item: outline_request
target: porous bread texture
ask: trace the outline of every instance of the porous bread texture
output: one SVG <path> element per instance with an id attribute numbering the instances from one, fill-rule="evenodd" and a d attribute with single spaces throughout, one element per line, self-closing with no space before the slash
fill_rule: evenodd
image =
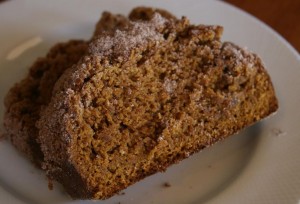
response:
<path id="1" fill-rule="evenodd" d="M 7 138 L 11 140 L 12 144 L 29 159 L 35 163 L 39 168 L 43 160 L 43 155 L 40 149 L 40 145 L 37 141 L 38 130 L 35 125 L 40 116 L 40 111 L 42 107 L 47 105 L 50 101 L 54 85 L 63 72 L 68 68 L 77 63 L 80 58 L 86 54 L 88 45 L 88 41 L 78 40 L 70 40 L 69 42 L 55 44 L 46 56 L 38 58 L 32 66 L 30 67 L 29 72 L 25 79 L 15 85 L 9 91 L 5 98 L 5 105 L 6 111 L 4 117 L 4 125 L 6 132 L 5 134 Z M 113 32 L 116 29 L 121 29 L 129 23 L 129 19 L 121 15 L 114 15 L 108 12 L 104 12 L 96 26 L 94 36 L 104 32 L 108 34 Z"/>
<path id="2" fill-rule="evenodd" d="M 155 12 L 148 21 L 131 22 L 125 30 L 115 31 L 113 35 L 102 33 L 90 44 L 88 53 L 73 67 L 65 71 L 55 86 L 51 102 L 42 112 L 38 125 L 39 130 L 39 138 L 45 158 L 44 166 L 49 177 L 60 182 L 73 198 L 88 199 L 105 199 L 145 177 L 159 171 L 164 171 L 169 166 L 208 146 L 233 134 L 276 111 L 278 106 L 270 78 L 258 56 L 231 43 L 221 43 L 220 38 L 223 29 L 219 26 L 191 25 L 187 19 L 166 18 Z"/>

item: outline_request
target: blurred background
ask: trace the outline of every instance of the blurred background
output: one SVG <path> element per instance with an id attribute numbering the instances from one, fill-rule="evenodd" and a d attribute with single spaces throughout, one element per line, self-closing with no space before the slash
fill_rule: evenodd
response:
<path id="1" fill-rule="evenodd" d="M 229 3 L 251 14 L 267 24 L 275 30 L 280 34 L 300 53 L 300 0 L 225 0 L 225 2 Z"/>

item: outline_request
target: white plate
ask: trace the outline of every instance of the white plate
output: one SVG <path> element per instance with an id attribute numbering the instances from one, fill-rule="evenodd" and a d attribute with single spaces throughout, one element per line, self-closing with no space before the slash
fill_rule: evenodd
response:
<path id="1" fill-rule="evenodd" d="M 72 38 L 89 38 L 100 15 L 103 10 L 126 14 L 136 5 L 146 5 L 165 8 L 179 16 L 186 15 L 195 23 L 224 25 L 225 29 L 223 40 L 228 40 L 247 47 L 260 55 L 264 61 L 274 83 L 280 106 L 278 113 L 241 133 L 211 147 L 168 169 L 167 173 L 159 173 L 153 176 L 149 177 L 125 190 L 125 195 L 117 195 L 107 201 L 95 201 L 98 203 L 186 203 L 298 203 L 300 199 L 300 136 L 299 125 L 300 113 L 299 109 L 300 95 L 300 58 L 297 52 L 281 37 L 269 28 L 254 18 L 239 10 L 220 1 L 200 1 L 196 0 L 174 1 L 130 1 L 114 0 L 100 1 L 65 0 L 61 1 L 10 1 L 0 4 L 0 98 L 1 104 L 8 89 L 17 81 L 24 77 L 30 64 L 39 56 L 43 56 L 54 43 Z M 55 185 L 55 190 L 49 191 L 44 173 L 36 169 L 25 159 L 16 152 L 8 142 L 0 142 L 0 203 L 96 203 L 92 201 L 74 201 L 64 194 L 59 185 Z M 7 61 L 6 57 L 10 50 L 23 42 L 38 35 L 44 39 L 42 43 L 24 53 L 14 61 Z M 170 183 L 171 187 L 162 187 L 165 182 Z M 0 114 L 3 118 L 3 105 L 1 105 Z M 281 134 L 277 134 L 280 129 Z"/>

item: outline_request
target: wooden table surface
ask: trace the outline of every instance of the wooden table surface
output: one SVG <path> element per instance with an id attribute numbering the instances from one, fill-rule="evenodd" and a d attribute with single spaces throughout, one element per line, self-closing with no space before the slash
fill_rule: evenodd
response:
<path id="1" fill-rule="evenodd" d="M 275 30 L 281 35 L 300 53 L 300 0 L 225 0 L 226 2 L 231 4 L 251 14 L 267 24 Z"/>

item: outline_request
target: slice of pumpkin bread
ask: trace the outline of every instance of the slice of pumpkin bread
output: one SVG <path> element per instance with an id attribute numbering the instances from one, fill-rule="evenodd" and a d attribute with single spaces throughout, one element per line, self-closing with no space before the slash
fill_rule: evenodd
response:
<path id="1" fill-rule="evenodd" d="M 51 101 L 43 111 L 37 125 L 39 129 L 39 139 L 45 159 L 44 167 L 49 177 L 60 182 L 73 198 L 88 199 L 106 199 L 121 190 L 153 173 L 165 170 L 169 166 L 208 146 L 233 134 L 269 115 L 277 110 L 278 104 L 270 78 L 258 56 L 231 43 L 222 43 L 220 39 L 222 32 L 222 26 L 191 25 L 187 19 L 166 18 L 156 12 L 146 21 L 131 22 L 124 30 L 117 30 L 112 34 L 102 33 L 90 43 L 87 54 L 73 67 L 66 70 L 55 85 Z"/>

